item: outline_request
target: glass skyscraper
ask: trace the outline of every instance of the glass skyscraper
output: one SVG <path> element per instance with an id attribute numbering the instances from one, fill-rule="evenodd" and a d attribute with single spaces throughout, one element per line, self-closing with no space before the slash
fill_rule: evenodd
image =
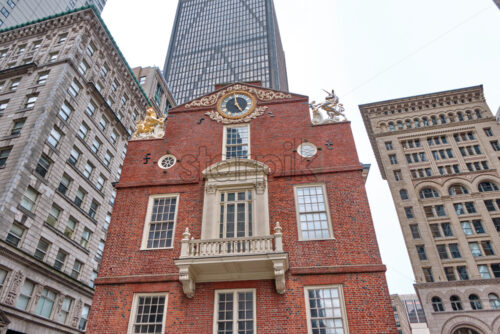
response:
<path id="1" fill-rule="evenodd" d="M 164 69 L 164 74 L 178 105 L 214 90 L 214 84 L 237 82 L 261 81 L 264 87 L 287 91 L 288 87 L 285 59 L 280 37 L 273 1 L 269 0 L 179 0 L 176 16 Z"/>

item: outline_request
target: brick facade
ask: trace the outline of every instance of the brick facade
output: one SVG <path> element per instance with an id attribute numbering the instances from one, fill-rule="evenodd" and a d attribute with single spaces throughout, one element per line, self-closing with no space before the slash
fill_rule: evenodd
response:
<path id="1" fill-rule="evenodd" d="M 134 293 L 168 292 L 165 332 L 198 333 L 211 333 L 214 319 L 214 299 L 216 290 L 253 288 L 256 292 L 256 330 L 260 333 L 307 333 L 305 286 L 340 285 L 343 291 L 348 333 L 397 333 L 384 273 L 386 268 L 381 262 L 365 190 L 361 166 L 358 160 L 349 122 L 312 126 L 310 121 L 307 97 L 274 92 L 250 85 L 238 87 L 257 96 L 257 105 L 264 113 L 250 121 L 250 158 L 270 167 L 267 184 L 269 220 L 272 230 L 276 221 L 280 222 L 283 230 L 283 250 L 288 255 L 289 267 L 285 275 L 286 288 L 283 294 L 278 294 L 272 279 L 228 280 L 221 282 L 197 282 L 193 298 L 187 298 L 179 281 L 179 269 L 173 261 L 182 257 L 181 246 L 184 232 L 188 227 L 193 239 L 202 239 L 202 223 L 204 212 L 205 181 L 202 172 L 206 168 L 221 161 L 224 125 L 211 119 L 207 113 L 216 109 L 215 102 L 188 103 L 172 109 L 166 126 L 166 136 L 162 139 L 130 141 L 119 185 L 116 201 L 96 290 L 88 328 L 88 333 L 123 333 L 127 331 Z M 325 185 L 333 239 L 299 241 L 294 192 L 294 185 L 315 184 Z M 149 195 L 180 193 L 172 249 L 141 250 Z M 297 153 L 297 146 L 304 142 L 313 143 L 318 149 L 317 154 L 307 160 Z M 166 154 L 173 154 L 178 162 L 171 168 L 164 170 L 158 167 L 157 161 Z M 214 92 L 216 97 L 235 86 L 226 86 Z"/>

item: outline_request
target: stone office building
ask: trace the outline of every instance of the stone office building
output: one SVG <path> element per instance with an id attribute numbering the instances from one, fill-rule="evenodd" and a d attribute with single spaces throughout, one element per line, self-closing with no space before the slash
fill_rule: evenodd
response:
<path id="1" fill-rule="evenodd" d="M 416 279 L 415 288 L 422 304 L 431 334 L 479 334 L 500 333 L 500 146 L 499 142 L 500 128 L 486 103 L 482 86 L 465 88 L 361 105 L 360 109 L 383 177 L 389 184 Z"/>
<path id="2" fill-rule="evenodd" d="M 155 67 L 134 67 L 132 70 L 150 101 L 157 114 L 167 116 L 170 109 L 175 106 L 175 102 L 170 92 L 170 90 L 159 68 Z"/>
<path id="3" fill-rule="evenodd" d="M 99 268 L 115 196 L 113 185 L 119 178 L 129 136 L 135 129 L 135 120 L 143 117 L 148 100 L 104 24 L 94 9 L 88 7 L 0 32 L 0 314 L 1 332 L 8 329 L 17 333 L 79 333 L 85 329 L 94 291 L 94 282 Z"/>

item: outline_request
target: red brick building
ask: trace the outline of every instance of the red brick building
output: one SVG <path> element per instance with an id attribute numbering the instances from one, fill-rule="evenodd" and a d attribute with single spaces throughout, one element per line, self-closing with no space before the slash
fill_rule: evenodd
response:
<path id="1" fill-rule="evenodd" d="M 313 126 L 309 116 L 308 97 L 265 89 L 252 84 L 235 84 L 217 88 L 213 93 L 170 110 L 165 138 L 130 141 L 117 194 L 116 202 L 99 276 L 87 331 L 95 333 L 397 333 L 387 287 L 364 186 L 363 170 L 357 156 L 349 121 Z"/>

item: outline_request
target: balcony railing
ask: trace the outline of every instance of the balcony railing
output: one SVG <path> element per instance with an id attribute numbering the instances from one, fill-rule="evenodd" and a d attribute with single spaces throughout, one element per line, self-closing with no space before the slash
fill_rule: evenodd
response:
<path id="1" fill-rule="evenodd" d="M 274 234 L 265 236 L 258 236 L 235 238 L 211 239 L 193 239 L 188 228 L 184 231 L 181 243 L 181 255 L 175 262 L 179 270 L 179 279 L 183 284 L 184 291 L 189 298 L 194 297 L 195 283 L 200 282 L 233 281 L 240 280 L 274 279 L 278 293 L 285 293 L 285 273 L 288 268 L 288 254 L 283 251 L 282 230 L 279 223 L 275 223 Z"/>

